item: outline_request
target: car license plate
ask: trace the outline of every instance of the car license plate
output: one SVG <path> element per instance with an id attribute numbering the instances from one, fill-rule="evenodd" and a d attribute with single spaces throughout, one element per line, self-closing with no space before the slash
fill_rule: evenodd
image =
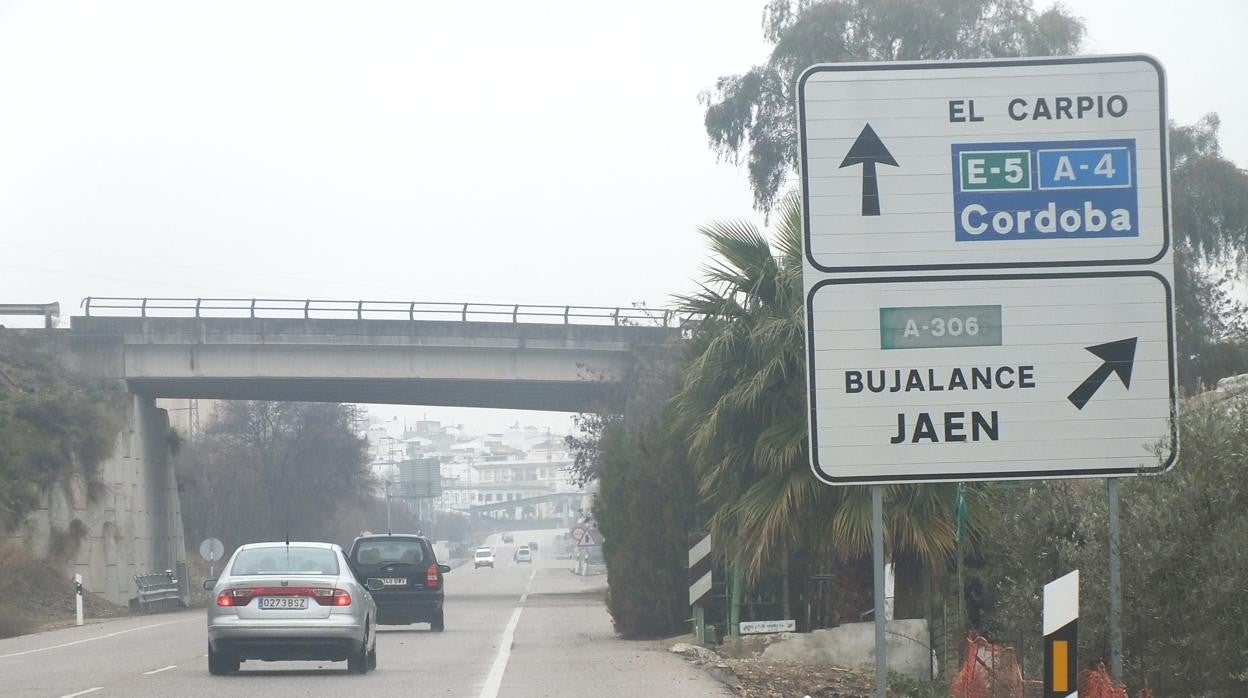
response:
<path id="1" fill-rule="evenodd" d="M 261 597 L 259 600 L 259 608 L 269 610 L 304 610 L 308 608 L 308 598 L 301 596 L 277 596 L 275 597 Z"/>
<path id="2" fill-rule="evenodd" d="M 383 586 L 406 586 L 408 581 L 407 578 L 392 578 L 382 578 Z"/>

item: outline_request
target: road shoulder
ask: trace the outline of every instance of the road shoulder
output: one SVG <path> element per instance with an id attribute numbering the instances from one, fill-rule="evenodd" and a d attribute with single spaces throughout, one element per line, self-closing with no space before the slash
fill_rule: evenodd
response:
<path id="1" fill-rule="evenodd" d="M 704 697 L 733 695 L 720 682 L 653 642 L 622 640 L 615 634 L 604 601 L 606 577 L 579 577 L 564 569 L 544 569 L 539 571 L 524 606 L 524 613 L 515 632 L 510 662 L 499 695 L 510 698 L 537 696 L 643 695 Z"/>

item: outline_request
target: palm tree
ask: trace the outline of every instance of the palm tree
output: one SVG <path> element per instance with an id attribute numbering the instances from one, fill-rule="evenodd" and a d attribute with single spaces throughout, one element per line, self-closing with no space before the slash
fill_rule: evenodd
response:
<path id="1" fill-rule="evenodd" d="M 704 317 L 695 337 L 694 353 L 673 403 L 676 426 L 687 440 L 711 534 L 751 581 L 777 563 L 782 574 L 785 612 L 789 613 L 789 552 L 799 546 L 852 559 L 870 550 L 870 498 L 866 487 L 827 487 L 810 474 L 805 359 L 801 199 L 790 195 L 780 205 L 772 242 L 750 222 L 715 222 L 701 229 L 713 253 L 697 293 L 676 298 L 680 310 Z M 888 538 L 893 550 L 921 561 L 935 573 L 946 568 L 954 547 L 954 487 L 889 487 Z"/>

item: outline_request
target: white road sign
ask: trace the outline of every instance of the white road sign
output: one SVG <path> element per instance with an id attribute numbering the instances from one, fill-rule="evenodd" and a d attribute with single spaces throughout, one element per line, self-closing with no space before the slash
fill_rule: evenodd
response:
<path id="1" fill-rule="evenodd" d="M 201 556 L 205 561 L 214 562 L 222 558 L 224 551 L 223 543 L 218 539 L 209 537 L 203 540 L 199 548 Z"/>
<path id="2" fill-rule="evenodd" d="M 813 372 L 810 378 L 814 469 L 819 478 L 834 484 L 1104 476 L 1163 470 L 1173 463 L 1177 443 L 1172 420 L 1175 392 L 1170 283 L 1152 270 L 1117 271 L 973 274 L 906 278 L 895 276 L 830 278 L 813 286 L 808 306 Z"/>
<path id="3" fill-rule="evenodd" d="M 1146 56 L 822 65 L 804 71 L 798 87 L 805 236 L 808 361 L 813 467 L 819 479 L 835 484 L 1110 476 L 1164 470 L 1174 463 L 1177 451 L 1173 307 L 1173 259 L 1169 229 L 1164 72 L 1156 60 Z"/>
<path id="4" fill-rule="evenodd" d="M 767 634 L 772 633 L 795 632 L 796 628 L 795 620 L 770 620 L 768 621 L 744 621 L 739 623 L 739 633 L 743 635 L 750 634 Z"/>
<path id="5" fill-rule="evenodd" d="M 811 67 L 799 79 L 800 138 L 808 265 L 828 273 L 1152 264 L 1169 251 L 1164 74 L 1158 62 L 1146 56 L 1097 57 L 912 63 L 842 64 Z"/>

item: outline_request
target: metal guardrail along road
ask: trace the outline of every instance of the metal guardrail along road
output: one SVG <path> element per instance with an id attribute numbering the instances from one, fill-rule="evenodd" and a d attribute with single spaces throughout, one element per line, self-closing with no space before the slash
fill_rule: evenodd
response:
<path id="1" fill-rule="evenodd" d="M 143 610 L 160 610 L 176 608 L 184 606 L 182 590 L 182 585 L 171 569 L 161 572 L 139 575 L 135 575 L 134 579 L 137 589 L 137 600 L 139 607 Z"/>
<path id="2" fill-rule="evenodd" d="M 87 316 L 106 317 L 185 317 L 200 318 L 223 317 L 329 319 L 333 318 L 366 319 L 447 320 L 493 322 L 669 327 L 681 327 L 688 318 L 672 310 L 639 307 L 565 306 L 530 304 L 521 304 L 304 299 L 232 298 L 152 298 L 86 297 L 81 304 Z"/>

